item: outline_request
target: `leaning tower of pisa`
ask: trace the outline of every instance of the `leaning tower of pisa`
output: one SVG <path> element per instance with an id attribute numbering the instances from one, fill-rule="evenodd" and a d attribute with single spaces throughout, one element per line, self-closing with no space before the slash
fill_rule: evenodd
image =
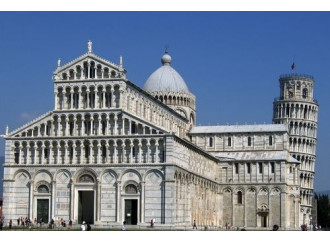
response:
<path id="1" fill-rule="evenodd" d="M 313 219 L 311 214 L 314 184 L 315 167 L 316 153 L 315 155 L 316 148 L 317 132 L 318 110 L 319 105 L 313 96 L 314 80 L 313 76 L 298 74 L 290 74 L 280 76 L 280 97 L 274 100 L 273 111 L 273 123 L 277 124 L 282 123 L 287 123 L 289 132 L 290 152 L 295 159 L 301 162 L 299 174 L 300 178 L 300 224 L 311 224 Z"/>

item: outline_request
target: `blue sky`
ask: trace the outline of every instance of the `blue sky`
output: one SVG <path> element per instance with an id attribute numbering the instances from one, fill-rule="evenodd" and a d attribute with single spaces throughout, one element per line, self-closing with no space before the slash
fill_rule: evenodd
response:
<path id="1" fill-rule="evenodd" d="M 63 64 L 87 52 L 87 40 L 93 40 L 93 53 L 118 64 L 120 54 L 123 57 L 128 79 L 141 87 L 151 73 L 161 65 L 160 60 L 166 44 L 172 57 L 172 66 L 182 75 L 190 90 L 197 97 L 197 123 L 205 125 L 212 124 L 236 124 L 271 123 L 272 117 L 273 99 L 279 96 L 279 84 L 278 79 L 280 75 L 293 72 L 289 69 L 294 59 L 296 64 L 296 72 L 314 76 L 316 81 L 314 95 L 320 104 L 315 191 L 330 190 L 330 179 L 328 175 L 330 168 L 329 142 L 330 136 L 330 126 L 328 121 L 330 117 L 330 47 L 330 12 L 0 12 L 0 84 L 0 133 L 4 134 L 6 125 L 12 130 L 52 109 L 54 105 L 52 74 L 56 67 L 57 59 L 61 58 Z M 0 139 L 0 156 L 4 155 L 4 140 Z"/>

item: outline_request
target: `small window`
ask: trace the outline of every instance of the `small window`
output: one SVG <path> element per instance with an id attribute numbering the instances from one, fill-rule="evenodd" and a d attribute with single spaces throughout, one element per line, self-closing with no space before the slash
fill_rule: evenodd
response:
<path id="1" fill-rule="evenodd" d="M 228 137 L 228 140 L 227 145 L 230 146 L 232 145 L 232 141 L 231 137 Z"/>
<path id="2" fill-rule="evenodd" d="M 273 137 L 271 136 L 269 136 L 269 146 L 272 146 L 273 144 Z"/>
<path id="3" fill-rule="evenodd" d="M 137 194 L 138 193 L 137 188 L 135 185 L 131 184 L 130 184 L 126 186 L 125 189 L 125 193 L 132 194 Z"/>
<path id="4" fill-rule="evenodd" d="M 251 146 L 252 145 L 252 141 L 251 137 L 248 137 L 248 146 Z"/>
<path id="5" fill-rule="evenodd" d="M 293 171 L 293 169 L 291 165 L 290 167 L 290 173 L 294 172 Z"/>
<path id="6" fill-rule="evenodd" d="M 213 147 L 213 138 L 211 137 L 209 137 L 209 147 Z"/>
<path id="7" fill-rule="evenodd" d="M 238 163 L 236 163 L 234 164 L 235 168 L 235 174 L 238 174 L 239 170 L 239 168 Z"/>
<path id="8" fill-rule="evenodd" d="M 239 191 L 237 193 L 237 204 L 242 204 L 242 193 L 243 192 Z"/>
<path id="9" fill-rule="evenodd" d="M 275 163 L 273 162 L 269 163 L 271 164 L 271 173 L 274 173 L 275 171 Z"/>
<path id="10" fill-rule="evenodd" d="M 260 161 L 258 164 L 259 169 L 259 173 L 261 173 L 262 175 L 263 171 L 263 165 Z"/>
<path id="11" fill-rule="evenodd" d="M 246 164 L 247 172 L 249 175 L 251 172 L 251 164 L 249 163 Z"/>

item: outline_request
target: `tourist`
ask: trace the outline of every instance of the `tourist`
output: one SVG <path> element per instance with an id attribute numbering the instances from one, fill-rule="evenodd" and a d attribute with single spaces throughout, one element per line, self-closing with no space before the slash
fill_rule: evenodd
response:
<path id="1" fill-rule="evenodd" d="M 73 228 L 72 227 L 72 220 L 70 220 L 69 223 L 69 229 Z"/>
<path id="2" fill-rule="evenodd" d="M 12 227 L 12 219 L 10 219 L 9 224 L 9 229 L 13 228 Z"/>
<path id="3" fill-rule="evenodd" d="M 123 221 L 123 224 L 121 228 L 122 231 L 125 231 L 126 229 L 125 224 L 126 226 L 126 221 Z"/>
<path id="4" fill-rule="evenodd" d="M 193 229 L 195 229 L 195 227 L 197 231 L 196 220 L 194 220 L 193 225 Z"/>
<path id="5" fill-rule="evenodd" d="M 91 227 L 89 223 L 87 223 L 86 228 L 87 231 L 91 231 Z"/>
<path id="6" fill-rule="evenodd" d="M 86 231 L 86 223 L 87 222 L 83 221 L 81 226 L 81 230 L 84 231 Z"/>
<path id="7" fill-rule="evenodd" d="M 153 218 L 152 221 L 152 227 L 154 227 L 155 223 L 155 218 Z"/>
<path id="8" fill-rule="evenodd" d="M 154 225 L 153 220 L 154 219 L 151 219 L 150 224 L 150 225 L 152 229 Z"/>
<path id="9" fill-rule="evenodd" d="M 273 224 L 273 228 L 272 231 L 278 231 L 279 229 L 279 227 L 276 223 L 274 226 Z"/>

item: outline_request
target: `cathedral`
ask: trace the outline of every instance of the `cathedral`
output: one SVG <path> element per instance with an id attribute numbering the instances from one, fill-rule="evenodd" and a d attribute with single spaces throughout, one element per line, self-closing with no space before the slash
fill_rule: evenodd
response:
<path id="1" fill-rule="evenodd" d="M 66 64 L 58 60 L 56 69 L 53 74 L 54 90 L 54 109 L 13 131 L 6 130 L 3 201 L 3 213 L 6 220 L 27 217 L 33 220 L 42 218 L 44 222 L 59 218 L 78 224 L 85 222 L 96 225 L 120 224 L 124 221 L 130 225 L 148 225 L 153 218 L 158 226 L 192 226 L 194 219 L 197 225 L 222 227 L 229 226 L 269 230 L 275 223 L 283 230 L 297 230 L 303 224 L 310 224 L 313 192 L 318 104 L 313 98 L 314 78 L 306 75 L 294 74 L 280 76 L 280 96 L 273 102 L 273 124 L 196 126 L 196 98 L 180 75 L 171 65 L 172 59 L 167 50 L 161 58 L 161 66 L 150 75 L 142 89 L 127 79 L 122 58 L 116 64 L 100 57 L 92 51 L 92 41 L 88 41 L 86 53 Z"/>

